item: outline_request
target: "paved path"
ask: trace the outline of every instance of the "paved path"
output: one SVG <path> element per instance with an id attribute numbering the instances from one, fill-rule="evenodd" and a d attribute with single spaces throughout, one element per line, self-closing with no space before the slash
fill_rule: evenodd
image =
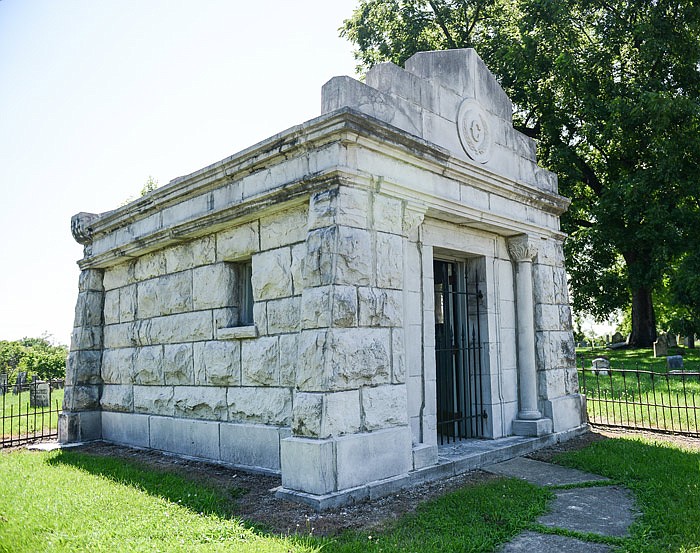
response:
<path id="1" fill-rule="evenodd" d="M 521 478 L 533 484 L 541 486 L 583 486 L 556 490 L 551 511 L 540 517 L 536 522 L 548 527 L 615 537 L 625 537 L 637 513 L 632 495 L 627 489 L 610 484 L 591 487 L 584 487 L 591 482 L 609 482 L 606 478 L 577 470 L 519 457 L 507 461 L 486 466 L 483 470 L 504 476 Z M 536 552 L 541 553 L 552 553 L 564 551 L 568 553 L 607 553 L 612 551 L 613 547 L 603 544 L 582 541 L 571 537 L 525 531 L 500 549 L 500 553 Z"/>

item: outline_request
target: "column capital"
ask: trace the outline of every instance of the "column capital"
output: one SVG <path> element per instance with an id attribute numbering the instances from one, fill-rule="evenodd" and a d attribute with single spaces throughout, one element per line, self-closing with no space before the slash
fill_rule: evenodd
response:
<path id="1" fill-rule="evenodd" d="M 511 257 L 515 262 L 532 262 L 538 253 L 536 241 L 531 236 L 527 235 L 519 235 L 507 239 L 508 250 Z"/>

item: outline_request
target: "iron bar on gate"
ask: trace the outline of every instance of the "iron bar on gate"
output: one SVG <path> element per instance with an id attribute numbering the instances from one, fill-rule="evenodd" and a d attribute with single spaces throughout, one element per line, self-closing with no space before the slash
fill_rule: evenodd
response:
<path id="1" fill-rule="evenodd" d="M 63 387 L 63 380 L 58 380 L 24 382 L 20 380 L 16 385 L 0 384 L 0 448 L 13 447 L 39 441 L 58 438 L 57 424 L 59 415 L 62 409 L 59 399 L 55 398 L 54 390 Z M 48 401 L 46 401 L 46 388 L 48 388 Z"/>
<path id="2" fill-rule="evenodd" d="M 700 407 L 695 396 L 700 394 L 700 372 L 679 371 L 675 372 L 657 372 L 650 370 L 606 368 L 586 368 L 582 367 L 578 369 L 581 392 L 586 398 L 588 422 L 595 425 L 678 434 L 700 437 L 700 427 L 698 423 L 698 411 Z"/>

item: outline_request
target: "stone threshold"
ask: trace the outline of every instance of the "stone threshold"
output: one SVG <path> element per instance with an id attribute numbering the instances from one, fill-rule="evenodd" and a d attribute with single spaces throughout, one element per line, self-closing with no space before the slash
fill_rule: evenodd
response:
<path id="1" fill-rule="evenodd" d="M 567 431 L 536 437 L 528 437 L 512 436 L 493 440 L 483 439 L 472 439 L 438 446 L 438 463 L 401 475 L 369 483 L 365 485 L 327 494 L 317 495 L 279 487 L 275 491 L 275 497 L 309 505 L 318 512 L 361 501 L 371 501 L 414 486 L 441 479 L 453 477 L 485 466 L 528 454 L 542 448 L 566 441 L 587 431 L 588 424 Z"/>

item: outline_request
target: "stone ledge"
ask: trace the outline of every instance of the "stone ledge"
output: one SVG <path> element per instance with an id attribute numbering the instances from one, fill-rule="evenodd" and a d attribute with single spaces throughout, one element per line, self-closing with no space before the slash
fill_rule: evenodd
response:
<path id="1" fill-rule="evenodd" d="M 216 329 L 216 337 L 220 340 L 236 340 L 256 338 L 259 336 L 257 325 L 250 325 L 252 326 L 229 327 Z"/>

